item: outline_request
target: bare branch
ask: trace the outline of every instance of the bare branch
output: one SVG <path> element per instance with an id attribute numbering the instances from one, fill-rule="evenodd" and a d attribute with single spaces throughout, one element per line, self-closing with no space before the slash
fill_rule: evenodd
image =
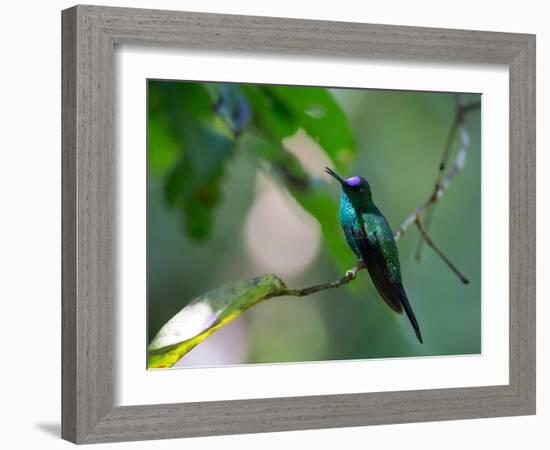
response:
<path id="1" fill-rule="evenodd" d="M 461 107 L 461 111 L 463 114 L 471 111 L 480 109 L 481 105 L 481 102 L 479 101 L 475 102 L 473 102 L 468 104 Z"/>
<path id="2" fill-rule="evenodd" d="M 424 212 L 428 210 L 441 199 L 458 173 L 462 170 L 465 164 L 468 149 L 470 142 L 470 136 L 466 125 L 463 119 L 464 113 L 458 114 L 457 128 L 459 139 L 459 148 L 453 164 L 446 176 L 435 186 L 435 190 L 428 199 L 409 216 L 407 217 L 401 225 L 394 233 L 394 237 L 397 241 L 402 235 Z M 469 104 L 464 107 L 470 111 L 473 107 Z"/>
<path id="3" fill-rule="evenodd" d="M 457 94 L 455 97 L 456 101 L 456 107 L 455 118 L 445 144 L 441 160 L 439 164 L 436 179 L 435 188 L 436 192 L 441 184 L 441 179 L 446 168 L 449 156 L 450 156 L 452 145 L 455 139 L 456 132 L 461 124 L 467 133 L 467 129 L 464 125 L 464 117 L 468 112 L 479 109 L 481 105 L 481 102 L 472 102 L 466 105 L 463 104 L 461 96 Z M 432 208 L 428 208 L 424 221 L 424 227 L 426 231 L 430 228 L 432 222 L 434 209 Z M 424 243 L 424 238 L 420 237 L 415 255 L 416 260 L 420 260 L 421 251 Z"/>
<path id="4" fill-rule="evenodd" d="M 450 151 L 452 147 L 458 126 L 459 121 L 455 118 L 447 138 L 440 163 L 439 164 L 435 183 L 434 185 L 436 190 L 440 185 L 441 179 L 447 166 L 449 155 L 450 157 Z M 433 214 L 434 209 L 429 209 L 426 214 L 425 221 L 425 228 L 429 229 L 432 220 Z M 415 256 L 416 260 L 420 260 L 421 251 L 425 239 L 420 238 L 418 242 L 417 248 Z M 457 114 L 454 115 L 457 117 Z"/>
<path id="5" fill-rule="evenodd" d="M 328 289 L 337 288 L 344 285 L 348 284 L 355 279 L 357 273 L 362 270 L 366 268 L 362 260 L 360 259 L 353 268 L 347 271 L 343 277 L 338 280 L 331 282 L 313 286 L 307 288 L 299 289 L 290 289 L 284 293 L 287 295 L 300 297 L 310 295 L 317 292 Z"/>
<path id="6" fill-rule="evenodd" d="M 458 269 L 450 260 L 435 244 L 422 225 L 419 219 L 415 219 L 415 223 L 420 232 L 423 239 L 441 258 L 448 266 L 459 278 L 464 284 L 469 284 L 469 281 Z"/>

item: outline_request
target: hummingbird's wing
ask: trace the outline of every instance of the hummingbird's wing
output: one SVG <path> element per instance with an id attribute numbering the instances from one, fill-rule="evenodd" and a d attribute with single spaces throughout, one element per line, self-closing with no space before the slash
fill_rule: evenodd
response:
<path id="1" fill-rule="evenodd" d="M 394 239 L 393 234 L 387 235 L 386 227 L 392 232 L 384 218 L 380 217 L 384 222 L 381 227 L 377 226 L 371 231 L 367 231 L 359 222 L 352 228 L 355 241 L 374 285 L 382 298 L 391 309 L 400 314 L 405 311 L 418 339 L 422 344 L 422 339 L 419 326 L 402 284 L 397 249 Z"/>
<path id="2" fill-rule="evenodd" d="M 353 236 L 357 247 L 366 266 L 374 284 L 383 299 L 391 309 L 398 313 L 402 313 L 403 309 L 399 296 L 397 295 L 399 280 L 399 276 L 391 271 L 389 263 L 381 243 L 374 230 L 368 234 L 361 224 L 358 221 L 353 228 Z"/>

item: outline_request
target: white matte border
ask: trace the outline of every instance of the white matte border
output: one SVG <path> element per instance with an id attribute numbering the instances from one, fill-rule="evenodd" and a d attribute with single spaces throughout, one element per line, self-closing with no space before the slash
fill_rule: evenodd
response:
<path id="1" fill-rule="evenodd" d="M 118 46 L 115 52 L 116 82 L 116 105 L 115 118 L 117 162 L 116 175 L 117 202 L 116 225 L 117 284 L 116 288 L 114 369 L 115 405 L 129 405 L 280 397 L 508 384 L 508 278 L 508 199 L 509 172 L 508 167 L 508 69 L 503 66 L 469 66 L 465 65 L 286 57 L 155 49 L 144 47 Z M 146 78 L 244 82 L 437 91 L 476 92 L 482 96 L 482 355 L 426 357 L 309 363 L 235 366 L 146 371 Z"/>

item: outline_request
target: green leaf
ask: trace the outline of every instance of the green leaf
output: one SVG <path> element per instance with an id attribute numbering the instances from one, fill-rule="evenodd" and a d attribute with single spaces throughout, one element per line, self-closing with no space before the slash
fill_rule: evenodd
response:
<path id="1" fill-rule="evenodd" d="M 149 345 L 148 352 L 148 368 L 158 368 L 171 367 L 183 356 L 216 330 L 231 321 L 247 309 L 262 301 L 275 296 L 284 295 L 288 290 L 283 281 L 275 275 L 269 274 L 263 276 L 225 285 L 210 291 L 194 300 L 186 306 L 164 325 Z"/>
<path id="2" fill-rule="evenodd" d="M 169 168 L 172 167 L 177 160 L 180 150 L 180 143 L 170 132 L 168 124 L 164 117 L 156 115 L 149 118 L 147 128 L 148 169 L 160 176 L 165 175 Z"/>
<path id="3" fill-rule="evenodd" d="M 332 206 L 328 193 L 322 194 L 294 155 L 282 148 L 282 140 L 301 128 L 311 137 L 317 141 L 334 163 L 337 169 L 345 172 L 347 165 L 355 153 L 355 145 L 347 117 L 328 89 L 324 88 L 177 82 L 161 82 L 149 81 L 149 137 L 149 162 L 152 169 L 165 170 L 165 196 L 169 205 L 180 210 L 184 218 L 187 233 L 192 239 L 200 240 L 208 237 L 214 223 L 213 212 L 221 197 L 221 185 L 225 168 L 235 146 L 235 136 L 240 135 L 250 118 L 265 142 L 257 145 L 255 149 L 257 155 L 268 163 L 280 176 L 283 182 L 301 205 L 319 220 L 323 227 L 329 249 L 342 267 L 347 259 L 333 236 L 338 227 L 336 214 L 327 214 L 326 202 Z M 252 131 L 247 127 L 243 138 Z"/>
<path id="4" fill-rule="evenodd" d="M 317 141 L 334 163 L 338 170 L 344 170 L 355 155 L 356 147 L 352 131 L 347 116 L 333 96 L 327 89 L 314 87 L 278 86 L 264 86 L 263 90 L 278 103 L 284 106 L 296 119 L 299 126 L 305 130 L 307 134 Z"/>
<path id="5" fill-rule="evenodd" d="M 295 114 L 287 106 L 272 95 L 261 86 L 257 85 L 242 85 L 242 91 L 247 97 L 253 112 L 253 118 L 255 126 L 275 142 L 279 142 L 284 138 L 290 136 L 298 130 L 299 126 L 299 121 Z"/>
<path id="6" fill-rule="evenodd" d="M 208 119 L 212 116 L 212 110 L 213 100 L 204 83 L 171 81 L 163 80 L 148 80 L 148 110 L 149 114 L 162 114 L 171 119 L 172 131 L 177 134 L 180 130 L 181 120 L 192 112 L 193 116 L 201 120 Z"/>

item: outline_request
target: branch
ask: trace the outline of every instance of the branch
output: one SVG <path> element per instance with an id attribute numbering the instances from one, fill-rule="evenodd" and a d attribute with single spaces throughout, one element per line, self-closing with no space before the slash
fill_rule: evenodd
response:
<path id="1" fill-rule="evenodd" d="M 464 118 L 467 113 L 480 108 L 482 102 L 472 102 L 466 105 L 462 103 L 461 98 L 458 94 L 455 96 L 456 104 L 455 118 L 448 135 L 436 176 L 435 189 L 437 191 L 442 181 L 441 179 L 446 168 L 451 151 L 452 145 L 455 139 L 457 129 L 461 126 L 468 134 L 468 130 L 464 124 Z M 432 221 L 434 209 L 430 207 L 426 214 L 424 222 L 426 231 L 430 228 Z M 420 260 L 421 251 L 425 240 L 421 235 L 418 243 L 415 255 L 416 261 Z"/>
<path id="2" fill-rule="evenodd" d="M 398 229 L 394 233 L 396 242 L 403 234 L 424 212 L 428 210 L 441 199 L 458 173 L 463 169 L 465 162 L 470 142 L 470 135 L 464 120 L 465 113 L 473 110 L 479 107 L 480 103 L 476 102 L 460 108 L 456 116 L 456 128 L 458 132 L 460 145 L 458 150 L 457 155 L 451 168 L 447 174 L 442 180 L 437 182 L 434 191 L 426 201 L 409 216 L 404 221 Z M 439 167 L 442 168 L 440 172 L 444 171 L 445 165 L 443 161 Z M 454 125 L 451 130 L 451 134 L 454 134 Z M 440 176 L 438 172 L 438 181 Z"/>
<path id="3" fill-rule="evenodd" d="M 469 284 L 469 281 L 458 269 L 441 250 L 437 247 L 424 228 L 418 218 L 415 222 L 420 232 L 423 239 L 443 260 L 449 267 L 459 278 L 464 284 Z"/>
<path id="4" fill-rule="evenodd" d="M 456 118 L 459 114 L 455 114 L 455 120 L 453 123 L 447 138 L 440 163 L 439 164 L 435 182 L 434 185 L 436 188 L 440 185 L 442 176 L 447 165 L 448 160 L 452 146 L 456 133 L 458 126 L 458 122 Z M 429 229 L 431 224 L 434 208 L 427 211 L 425 219 L 425 223 L 426 229 Z M 421 236 L 418 242 L 417 249 L 415 255 L 415 259 L 419 262 L 422 248 L 424 241 Z"/>
<path id="5" fill-rule="evenodd" d="M 318 285 L 312 286 L 307 288 L 299 289 L 290 289 L 286 291 L 284 295 L 294 296 L 301 297 L 313 294 L 320 291 L 339 287 L 348 284 L 353 280 L 354 280 L 358 272 L 366 268 L 364 263 L 360 258 L 356 264 L 353 268 L 347 271 L 343 277 L 335 281 Z"/>

